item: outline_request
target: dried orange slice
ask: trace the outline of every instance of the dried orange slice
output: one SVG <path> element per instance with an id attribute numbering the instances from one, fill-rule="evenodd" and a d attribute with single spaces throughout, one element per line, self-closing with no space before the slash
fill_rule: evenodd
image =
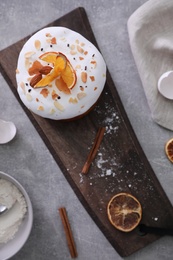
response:
<path id="1" fill-rule="evenodd" d="M 72 89 L 76 83 L 77 77 L 76 78 L 76 73 L 71 64 L 64 54 L 57 52 L 49 52 L 42 54 L 39 58 L 44 61 L 50 63 L 52 63 L 54 66 L 54 70 L 39 82 L 35 85 L 36 89 L 38 87 L 43 87 L 47 85 L 52 81 L 58 77 L 61 76 L 61 80 L 56 79 L 58 80 L 56 82 L 57 87 L 61 89 L 64 93 L 69 94 L 70 92 L 71 91 L 67 89 Z M 65 67 L 62 69 L 60 69 L 60 58 L 66 61 Z"/>
<path id="2" fill-rule="evenodd" d="M 59 90 L 60 91 L 64 92 L 66 94 L 70 94 L 71 93 L 69 88 L 68 88 L 66 84 L 63 80 L 62 77 L 58 77 L 55 81 L 55 84 L 56 86 Z"/>
<path id="3" fill-rule="evenodd" d="M 63 57 L 67 60 L 67 64 L 65 69 L 62 71 L 61 76 L 64 82 L 70 90 L 71 89 L 74 87 L 74 86 L 76 82 L 76 75 L 75 71 L 72 66 L 68 59 L 67 59 L 65 55 L 60 52 L 48 52 L 43 54 L 39 57 L 39 58 L 49 63 L 51 63 L 55 64 L 57 56 L 59 55 Z"/>
<path id="4" fill-rule="evenodd" d="M 167 156 L 169 160 L 173 163 L 173 138 L 169 140 L 168 140 L 165 146 L 165 151 Z"/>
<path id="5" fill-rule="evenodd" d="M 46 62 L 55 64 L 56 60 L 56 59 L 59 54 L 58 52 L 48 52 L 44 53 L 38 58 Z"/>
<path id="6" fill-rule="evenodd" d="M 76 74 L 73 68 L 70 63 L 71 62 L 67 62 L 67 65 L 64 71 L 62 71 L 61 76 L 63 80 L 66 84 L 69 89 L 72 89 L 76 83 L 76 78 L 77 80 Z"/>
<path id="7" fill-rule="evenodd" d="M 142 208 L 140 203 L 133 195 L 126 193 L 120 193 L 114 196 L 113 196 L 109 202 L 107 207 L 107 211 L 108 217 L 112 225 L 119 230 L 126 232 L 129 232 L 133 230 L 139 223 L 141 219 L 142 215 Z"/>
<path id="8" fill-rule="evenodd" d="M 55 62 L 54 67 L 50 73 L 48 74 L 37 83 L 34 87 L 35 88 L 44 87 L 48 85 L 55 79 L 59 76 L 60 76 L 62 71 L 65 69 L 66 65 L 66 60 L 63 56 L 59 55 L 58 57 L 57 55 Z"/>

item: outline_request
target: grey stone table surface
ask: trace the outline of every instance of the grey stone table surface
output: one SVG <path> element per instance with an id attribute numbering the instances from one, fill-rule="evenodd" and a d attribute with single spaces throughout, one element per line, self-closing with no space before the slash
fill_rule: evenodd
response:
<path id="1" fill-rule="evenodd" d="M 84 209 L 37 132 L 17 101 L 1 74 L 0 77 L 0 118 L 13 121 L 17 128 L 17 135 L 13 141 L 5 145 L 0 145 L 0 169 L 16 178 L 26 189 L 32 201 L 34 213 L 34 221 L 31 235 L 22 249 L 11 259 L 16 260 L 45 260 L 70 259 L 61 222 L 57 215 L 57 209 L 63 205 L 67 208 L 73 230 L 78 252 L 78 259 L 118 260 L 122 259 L 110 244 Z M 95 36 L 122 101 L 133 128 L 148 159 L 169 199 L 173 204 L 173 191 L 172 187 L 173 177 L 172 166 L 166 157 L 164 151 L 164 143 L 173 136 L 172 132 L 162 128 L 153 122 L 147 102 L 129 45 L 127 29 L 127 21 L 129 17 L 137 8 L 147 1 L 145 0 L 110 0 L 106 1 L 100 0 L 36 0 L 0 0 L 0 50 L 5 48 L 76 8 L 80 6 L 85 8 Z M 173 259 L 173 237 L 164 237 L 125 259 L 131 260 L 133 259 L 148 260 L 152 259 L 163 260 Z"/>

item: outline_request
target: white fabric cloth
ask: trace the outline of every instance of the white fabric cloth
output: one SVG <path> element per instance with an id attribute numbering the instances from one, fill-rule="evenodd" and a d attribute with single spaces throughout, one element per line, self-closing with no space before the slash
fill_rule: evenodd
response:
<path id="1" fill-rule="evenodd" d="M 131 49 L 141 80 L 148 102 L 151 111 L 151 115 L 154 121 L 160 125 L 168 129 L 173 130 L 173 99 L 172 101 L 163 97 L 158 91 L 157 84 L 159 79 L 162 74 L 169 70 L 173 70 L 173 0 L 149 0 L 132 14 L 129 19 L 127 24 Z"/>

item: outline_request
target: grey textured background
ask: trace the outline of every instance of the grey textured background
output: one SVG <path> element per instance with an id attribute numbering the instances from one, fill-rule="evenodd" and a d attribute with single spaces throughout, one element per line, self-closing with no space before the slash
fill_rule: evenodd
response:
<path id="1" fill-rule="evenodd" d="M 69 185 L 35 129 L 21 108 L 1 74 L 0 77 L 0 118 L 13 121 L 17 127 L 17 137 L 8 144 L 0 146 L 0 170 L 10 174 L 18 180 L 26 189 L 32 201 L 34 212 L 34 224 L 30 237 L 20 252 L 11 259 L 16 260 L 44 260 L 71 259 L 66 244 L 61 222 L 58 216 L 57 209 L 63 205 L 67 208 L 74 234 L 80 260 L 96 259 L 103 260 L 118 260 L 122 259 L 113 248 L 86 212 Z M 113 79 L 132 125 L 143 149 L 156 174 L 171 202 L 173 203 L 173 191 L 172 186 L 173 178 L 172 165 L 167 159 L 164 152 L 165 142 L 173 136 L 172 132 L 162 128 L 153 122 L 136 67 L 130 49 L 127 30 L 127 18 L 140 6 L 147 0 L 111 0 L 107 1 L 87 0 L 36 0 L 0 0 L 0 50 L 14 43 L 81 5 L 85 8 L 95 36 Z M 173 237 L 164 237 L 125 259 L 132 260 L 164 260 L 171 260 L 173 252 Z"/>

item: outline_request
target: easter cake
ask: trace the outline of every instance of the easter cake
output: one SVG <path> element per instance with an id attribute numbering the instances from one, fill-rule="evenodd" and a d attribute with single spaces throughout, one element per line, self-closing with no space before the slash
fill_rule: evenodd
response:
<path id="1" fill-rule="evenodd" d="M 17 90 L 21 100 L 28 109 L 39 116 L 55 120 L 64 120 L 78 118 L 84 115 L 92 109 L 96 103 L 102 92 L 106 81 L 106 65 L 101 54 L 95 46 L 80 34 L 65 27 L 47 27 L 34 34 L 24 45 L 19 55 L 16 72 Z"/>

